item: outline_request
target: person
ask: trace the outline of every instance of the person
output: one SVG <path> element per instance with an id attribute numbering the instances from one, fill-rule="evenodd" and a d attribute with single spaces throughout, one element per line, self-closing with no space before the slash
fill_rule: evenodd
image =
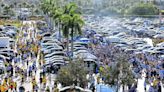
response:
<path id="1" fill-rule="evenodd" d="M 11 81 L 10 86 L 10 90 L 13 91 L 14 87 L 14 81 Z"/>
<path id="2" fill-rule="evenodd" d="M 134 83 L 130 89 L 129 92 L 136 92 L 137 84 L 138 83 Z"/>
<path id="3" fill-rule="evenodd" d="M 19 87 L 19 92 L 25 92 L 25 88 L 22 86 Z"/>
<path id="4" fill-rule="evenodd" d="M 34 77 L 32 81 L 32 87 L 34 91 L 36 86 L 36 84 L 37 86 L 36 81 Z"/>
<path id="5" fill-rule="evenodd" d="M 0 92 L 7 92 L 8 90 L 8 89 L 7 85 L 3 84 L 1 85 L 0 86 Z"/>
<path id="6" fill-rule="evenodd" d="M 155 90 L 153 86 L 153 84 L 152 82 L 148 92 L 155 92 Z"/>
<path id="7" fill-rule="evenodd" d="M 46 92 L 50 92 L 50 90 L 49 86 L 46 88 Z"/>
<path id="8" fill-rule="evenodd" d="M 44 86 L 46 86 L 46 82 L 47 82 L 45 74 L 43 77 L 43 81 L 42 81 Z"/>
<path id="9" fill-rule="evenodd" d="M 40 84 L 42 84 L 42 80 L 43 80 L 42 76 L 40 76 Z"/>
<path id="10" fill-rule="evenodd" d="M 58 90 L 57 85 L 54 85 L 54 87 L 53 92 L 59 92 L 59 88 Z"/>
<path id="11" fill-rule="evenodd" d="M 24 81 L 24 77 L 22 73 L 21 75 L 21 83 L 22 85 Z"/>
<path id="12" fill-rule="evenodd" d="M 157 90 L 158 88 L 158 92 L 162 92 L 161 88 L 161 84 L 159 80 L 157 87 L 158 85 Z"/>
<path id="13" fill-rule="evenodd" d="M 13 66 L 11 64 L 11 76 L 13 76 Z"/>
<path id="14" fill-rule="evenodd" d="M 29 71 L 28 69 L 29 77 L 33 76 L 32 75 L 32 66 L 29 66 Z"/>
<path id="15" fill-rule="evenodd" d="M 38 87 L 37 83 L 34 88 L 34 91 L 37 92 L 38 92 L 39 87 Z"/>
<path id="16" fill-rule="evenodd" d="M 15 81 L 13 85 L 15 91 L 17 92 L 17 83 Z"/>

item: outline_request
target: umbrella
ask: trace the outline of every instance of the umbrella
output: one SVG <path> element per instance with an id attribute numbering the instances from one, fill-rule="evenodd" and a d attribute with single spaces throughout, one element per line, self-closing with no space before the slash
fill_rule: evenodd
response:
<path id="1" fill-rule="evenodd" d="M 163 78 L 164 76 L 164 70 L 160 70 L 159 73 L 160 77 Z"/>

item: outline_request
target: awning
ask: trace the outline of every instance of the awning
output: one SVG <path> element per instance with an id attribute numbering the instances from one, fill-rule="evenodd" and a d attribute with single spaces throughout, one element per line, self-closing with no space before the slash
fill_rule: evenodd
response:
<path id="1" fill-rule="evenodd" d="M 101 84 L 97 85 L 96 89 L 97 87 L 96 91 L 97 89 L 97 92 L 115 92 L 113 89 L 106 85 Z"/>

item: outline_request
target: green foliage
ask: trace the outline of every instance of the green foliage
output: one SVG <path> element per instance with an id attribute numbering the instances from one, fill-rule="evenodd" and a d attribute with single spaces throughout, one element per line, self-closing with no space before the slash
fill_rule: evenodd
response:
<path id="1" fill-rule="evenodd" d="M 39 15 L 40 14 L 40 10 L 38 9 L 36 9 L 34 10 L 35 14 Z"/>
<path id="2" fill-rule="evenodd" d="M 70 35 L 72 40 L 72 46 L 71 44 L 72 50 L 72 54 L 73 52 L 73 39 L 74 35 L 81 35 L 82 33 L 81 29 L 84 24 L 84 22 L 81 17 L 81 12 L 79 8 L 76 4 L 72 2 L 62 6 L 59 3 L 59 6 L 57 0 L 42 0 L 41 7 L 42 11 L 43 9 L 44 14 L 48 15 L 51 18 L 49 19 L 53 18 L 54 21 L 57 26 L 57 27 L 59 31 L 59 36 L 61 36 L 61 31 L 60 33 L 61 29 L 63 32 L 63 36 L 67 38 L 68 39 Z"/>
<path id="3" fill-rule="evenodd" d="M 152 4 L 147 3 L 149 4 L 138 3 L 140 4 L 137 4 L 133 7 L 128 10 L 128 14 L 137 15 L 154 15 L 158 14 L 158 9 L 156 8 L 157 7 Z"/>
<path id="4" fill-rule="evenodd" d="M 123 53 L 115 53 L 115 63 L 114 63 L 110 66 L 105 66 L 103 69 L 101 66 L 100 71 L 100 73 L 103 78 L 104 78 L 104 82 L 107 84 L 112 85 L 118 85 L 116 86 L 123 85 L 128 85 L 133 83 L 134 81 L 134 75 L 132 73 L 132 69 L 130 67 L 130 63 L 128 61 L 128 55 L 126 55 Z"/>
<path id="5" fill-rule="evenodd" d="M 87 82 L 86 76 L 87 72 L 87 70 L 84 65 L 85 64 L 81 62 L 84 62 L 80 60 L 75 62 L 73 61 L 72 61 L 66 66 L 62 67 L 59 71 L 57 75 L 57 81 L 59 82 L 64 86 L 69 86 L 75 84 L 73 85 L 78 85 L 79 83 L 80 87 L 83 87 L 84 88 Z"/>
<path id="6" fill-rule="evenodd" d="M 10 6 L 6 5 L 5 5 L 3 9 L 3 14 L 6 15 L 14 16 L 14 12 L 11 8 Z"/>
<path id="7" fill-rule="evenodd" d="M 103 67 L 100 68 L 100 73 L 103 78 L 104 78 L 104 82 L 107 84 L 112 85 L 116 85 L 118 80 L 119 72 L 118 68 L 117 70 L 118 67 L 114 66 L 115 67 L 104 66 L 106 67 L 101 68 Z"/>

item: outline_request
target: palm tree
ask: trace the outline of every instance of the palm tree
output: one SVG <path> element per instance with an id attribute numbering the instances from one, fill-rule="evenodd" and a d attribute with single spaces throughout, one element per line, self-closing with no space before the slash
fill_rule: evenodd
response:
<path id="1" fill-rule="evenodd" d="M 30 6 L 32 10 L 32 15 L 33 17 L 34 9 L 34 5 L 32 3 Z"/>
<path id="2" fill-rule="evenodd" d="M 14 8 L 14 4 L 10 4 L 9 8 L 10 6 L 10 8 Z"/>
<path id="3" fill-rule="evenodd" d="M 6 5 L 4 8 L 4 14 L 9 15 L 9 13 L 11 10 L 10 11 L 10 6 Z"/>
<path id="4" fill-rule="evenodd" d="M 2 9 L 5 5 L 3 2 L 1 5 Z"/>
<path id="5" fill-rule="evenodd" d="M 4 5 L 5 4 L 1 3 L 0 8 L 0 14 L 3 9 Z"/>
<path id="6" fill-rule="evenodd" d="M 72 53 L 71 54 L 73 58 L 73 42 L 74 38 L 73 40 L 75 34 L 76 35 L 81 35 L 82 33 L 81 28 L 84 24 L 84 22 L 79 14 L 75 14 L 67 15 L 69 14 L 64 14 L 62 17 L 63 22 L 63 26 L 65 30 L 67 27 L 67 31 L 69 31 L 64 33 L 69 33 L 70 30 L 71 40 L 71 51 Z"/>
<path id="7" fill-rule="evenodd" d="M 54 7 L 54 1 L 52 0 L 42 0 L 41 4 L 41 8 L 43 11 L 43 12 L 45 15 L 46 20 L 50 20 L 48 22 L 50 21 L 50 23 L 47 24 L 51 27 L 52 23 L 51 25 L 52 22 L 51 21 L 51 16 L 52 18 L 51 14 L 52 16 L 51 12 Z M 49 17 L 49 18 L 48 19 L 48 17 Z"/>
<path id="8" fill-rule="evenodd" d="M 23 2 L 23 7 L 26 8 L 27 3 L 25 2 Z"/>
<path id="9" fill-rule="evenodd" d="M 69 46 L 68 48 L 69 43 L 69 39 L 70 31 L 71 27 L 73 29 L 72 27 L 73 27 L 75 26 L 70 26 L 72 25 L 69 24 L 74 22 L 69 19 L 72 19 L 75 14 L 77 14 L 79 19 L 80 19 L 80 15 L 78 14 L 81 14 L 81 10 L 80 12 L 79 9 L 75 3 L 69 3 L 69 4 L 64 6 L 63 11 L 63 15 L 61 19 L 63 23 L 62 24 L 63 35 L 66 39 L 67 37 L 67 52 L 69 52 Z M 74 33 L 72 29 L 73 34 L 71 34 L 72 38 L 72 57 L 73 55 L 73 37 Z M 75 29 L 76 31 L 80 31 L 78 34 L 81 34 L 81 29 L 79 25 L 79 28 L 77 28 L 78 30 Z M 85 23 L 82 21 L 82 25 L 81 26 Z"/>
<path id="10" fill-rule="evenodd" d="M 41 9 L 42 9 L 44 14 L 48 16 L 50 19 L 50 21 L 52 17 L 53 19 L 58 26 L 59 36 L 59 40 L 61 40 L 61 30 L 60 30 L 62 26 L 63 34 L 68 40 L 69 34 L 70 32 L 69 31 L 71 30 L 72 43 L 71 47 L 72 45 L 72 56 L 73 54 L 73 38 L 74 34 L 81 34 L 81 28 L 84 23 L 81 18 L 79 14 L 81 13 L 78 8 L 76 4 L 75 3 L 71 3 L 67 5 L 66 5 L 63 7 L 59 5 L 60 6 L 56 5 L 59 3 L 55 0 L 43 0 L 41 4 Z"/>
<path id="11" fill-rule="evenodd" d="M 17 2 L 15 0 L 14 5 L 15 9 L 17 6 Z"/>
<path id="12" fill-rule="evenodd" d="M 38 9 L 36 9 L 34 10 L 35 14 L 39 14 L 40 12 L 40 10 Z"/>
<path id="13" fill-rule="evenodd" d="M 59 41 L 61 41 L 61 17 L 63 13 L 63 10 L 60 8 L 55 8 L 57 7 L 53 8 L 52 14 L 53 18 L 56 23 L 58 27 L 59 35 Z"/>

